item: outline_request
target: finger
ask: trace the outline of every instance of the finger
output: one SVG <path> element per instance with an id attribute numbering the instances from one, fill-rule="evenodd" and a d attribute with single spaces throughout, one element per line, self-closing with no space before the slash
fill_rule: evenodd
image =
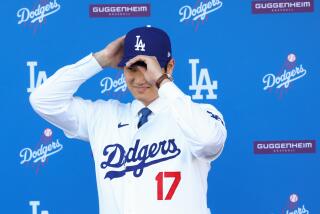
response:
<path id="1" fill-rule="evenodd" d="M 122 45 L 124 45 L 125 36 L 127 35 L 124 35 L 114 40 L 111 44 L 116 45 L 124 46 Z"/>
<path id="2" fill-rule="evenodd" d="M 122 36 L 116 39 L 116 41 L 124 41 L 124 40 L 126 36 L 127 35 L 122 35 Z"/>
<path id="3" fill-rule="evenodd" d="M 122 36 L 116 39 L 107 45 L 106 48 L 116 48 L 121 47 L 121 49 L 124 45 L 125 35 Z"/>
<path id="4" fill-rule="evenodd" d="M 126 35 L 122 35 L 124 36 L 119 37 L 117 40 L 122 44 L 124 44 L 124 42 Z"/>
<path id="5" fill-rule="evenodd" d="M 126 65 L 129 66 L 130 66 L 135 63 L 139 61 L 142 61 L 146 63 L 146 61 L 147 61 L 145 56 L 142 55 L 138 55 L 132 58 L 128 61 L 127 61 Z"/>
<path id="6" fill-rule="evenodd" d="M 147 56 L 143 55 L 138 55 L 128 61 L 126 62 L 126 66 L 129 67 L 133 64 L 139 61 L 143 61 L 146 65 L 147 64 L 148 58 Z"/>

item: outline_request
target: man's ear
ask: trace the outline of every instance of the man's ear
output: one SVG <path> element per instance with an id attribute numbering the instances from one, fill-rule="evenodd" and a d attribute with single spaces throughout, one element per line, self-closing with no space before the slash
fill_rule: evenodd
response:
<path id="1" fill-rule="evenodd" d="M 175 60 L 173 58 L 171 59 L 170 60 L 167 65 L 167 68 L 166 73 L 170 74 L 171 75 L 172 75 L 175 64 Z"/>

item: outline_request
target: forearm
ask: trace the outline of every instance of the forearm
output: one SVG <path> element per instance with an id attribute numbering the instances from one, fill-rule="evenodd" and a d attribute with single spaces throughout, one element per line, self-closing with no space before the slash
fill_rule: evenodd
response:
<path id="1" fill-rule="evenodd" d="M 167 99 L 171 106 L 173 114 L 178 122 L 180 127 L 187 138 L 190 145 L 192 149 L 196 156 L 208 157 L 208 158 L 212 157 L 220 152 L 223 147 L 227 135 L 225 125 L 222 116 L 213 106 L 209 105 L 199 104 L 192 102 L 191 98 L 183 93 L 180 89 L 176 87 L 173 83 L 168 82 L 162 84 L 159 90 L 159 96 Z"/>
<path id="2" fill-rule="evenodd" d="M 60 69 L 43 83 L 42 85 L 37 88 L 31 93 L 30 97 L 30 101 L 33 107 L 37 111 L 42 112 L 48 114 L 54 114 L 59 112 L 66 108 L 70 103 L 74 93 L 77 91 L 81 84 L 101 70 L 101 68 L 91 54 L 74 64 L 63 67 Z"/>
<path id="3" fill-rule="evenodd" d="M 103 68 L 107 67 L 110 63 L 106 60 L 107 58 L 104 51 L 102 50 L 103 51 L 99 51 L 93 54 L 93 56 L 102 68 Z"/>

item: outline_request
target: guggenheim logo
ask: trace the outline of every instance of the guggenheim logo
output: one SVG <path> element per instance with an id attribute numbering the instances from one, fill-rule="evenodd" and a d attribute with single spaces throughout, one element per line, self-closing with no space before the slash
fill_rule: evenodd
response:
<path id="1" fill-rule="evenodd" d="M 287 140 L 283 141 L 255 141 L 254 144 L 254 154 L 274 154 L 301 153 L 315 153 L 316 151 L 316 141 L 314 140 Z"/>

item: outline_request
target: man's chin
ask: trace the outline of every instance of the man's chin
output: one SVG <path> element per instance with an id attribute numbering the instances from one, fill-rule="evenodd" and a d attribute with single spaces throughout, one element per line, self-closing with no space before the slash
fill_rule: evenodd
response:
<path id="1" fill-rule="evenodd" d="M 147 93 L 149 92 L 147 91 L 143 93 L 138 93 L 136 90 L 134 94 L 131 94 L 135 97 L 134 98 L 144 103 L 149 103 L 158 97 L 156 96 L 158 95 L 154 95 L 154 97 L 151 93 Z"/>

